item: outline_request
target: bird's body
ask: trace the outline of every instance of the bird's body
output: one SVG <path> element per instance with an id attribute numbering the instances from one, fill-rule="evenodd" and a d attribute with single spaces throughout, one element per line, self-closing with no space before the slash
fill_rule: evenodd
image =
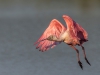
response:
<path id="1" fill-rule="evenodd" d="M 78 39 L 74 37 L 74 39 L 70 33 L 70 31 L 65 31 L 64 34 L 62 34 L 61 38 L 63 38 L 64 42 L 69 45 L 75 45 L 73 46 L 78 45 L 78 42 L 76 41 L 80 41 Z"/>
<path id="2" fill-rule="evenodd" d="M 66 43 L 67 44 L 75 50 L 76 50 L 78 58 L 78 62 L 81 68 L 83 69 L 82 63 L 80 61 L 78 48 L 77 50 L 74 46 L 78 45 L 81 46 L 84 53 L 85 60 L 86 60 L 89 65 L 90 65 L 90 64 L 87 59 L 86 56 L 84 47 L 81 45 L 85 42 L 89 40 L 87 40 L 88 35 L 86 31 L 77 23 L 71 18 L 69 16 L 65 15 L 63 15 L 63 19 L 65 20 L 67 27 L 63 26 L 58 20 L 54 19 L 50 22 L 50 24 L 47 29 L 46 29 L 42 35 L 35 44 L 37 44 L 37 47 L 35 47 L 40 49 L 40 51 L 45 51 L 51 48 L 54 48 L 56 45 L 61 43 L 62 42 Z"/>

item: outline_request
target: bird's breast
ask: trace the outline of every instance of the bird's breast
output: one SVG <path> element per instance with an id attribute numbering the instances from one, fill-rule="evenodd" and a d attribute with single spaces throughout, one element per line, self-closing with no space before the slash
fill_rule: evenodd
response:
<path id="1" fill-rule="evenodd" d="M 66 43 L 72 40 L 72 38 L 70 34 L 68 33 L 70 32 L 65 31 L 61 36 L 60 38 L 64 40 L 65 43 L 66 41 Z"/>
<path id="2" fill-rule="evenodd" d="M 65 32 L 61 35 L 61 37 L 64 41 L 64 42 L 68 44 L 77 45 L 78 44 L 74 39 L 72 35 L 70 34 L 71 33 L 67 31 Z"/>

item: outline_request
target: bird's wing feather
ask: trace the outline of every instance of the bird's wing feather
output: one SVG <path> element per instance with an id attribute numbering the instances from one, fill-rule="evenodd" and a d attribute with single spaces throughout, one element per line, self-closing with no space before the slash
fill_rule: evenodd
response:
<path id="1" fill-rule="evenodd" d="M 63 15 L 63 17 L 67 25 L 67 29 L 69 29 L 70 30 L 73 37 L 77 38 L 77 37 L 81 40 L 87 40 L 88 36 L 87 32 L 77 23 L 70 17 L 66 15 Z"/>
<path id="2" fill-rule="evenodd" d="M 87 40 L 88 36 L 87 32 L 77 23 L 74 21 L 73 20 L 72 28 L 75 35 L 76 36 L 81 40 Z"/>
<path id="3" fill-rule="evenodd" d="M 40 49 L 40 51 L 45 51 L 56 46 L 59 42 L 60 43 L 61 42 L 51 41 L 45 39 L 47 38 L 51 35 L 53 35 L 57 37 L 58 39 L 60 35 L 60 34 L 66 30 L 66 29 L 58 20 L 54 19 L 50 22 L 50 24 L 47 29 L 46 29 L 42 35 L 35 43 L 36 46 L 37 44 L 37 47 L 35 47 Z"/>

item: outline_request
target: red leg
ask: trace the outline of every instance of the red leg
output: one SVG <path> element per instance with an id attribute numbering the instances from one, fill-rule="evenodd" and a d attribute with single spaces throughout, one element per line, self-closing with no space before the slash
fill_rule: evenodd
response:
<path id="1" fill-rule="evenodd" d="M 78 63 L 81 68 L 83 69 L 83 68 L 82 64 L 80 60 L 78 48 L 77 50 L 74 46 L 70 45 L 75 51 L 76 49 L 77 55 Z"/>
<path id="2" fill-rule="evenodd" d="M 86 53 L 84 47 L 81 45 L 84 55 L 84 57 L 87 63 L 91 66 L 91 65 L 88 60 L 86 56 Z"/>

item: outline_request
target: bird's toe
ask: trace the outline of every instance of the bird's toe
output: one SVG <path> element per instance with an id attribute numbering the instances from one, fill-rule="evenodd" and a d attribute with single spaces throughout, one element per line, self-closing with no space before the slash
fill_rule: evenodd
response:
<path id="1" fill-rule="evenodd" d="M 86 57 L 85 58 L 86 62 L 91 66 L 91 65 Z"/>
<path id="2" fill-rule="evenodd" d="M 78 63 L 82 70 L 83 70 L 83 67 L 81 62 L 79 60 Z"/>

